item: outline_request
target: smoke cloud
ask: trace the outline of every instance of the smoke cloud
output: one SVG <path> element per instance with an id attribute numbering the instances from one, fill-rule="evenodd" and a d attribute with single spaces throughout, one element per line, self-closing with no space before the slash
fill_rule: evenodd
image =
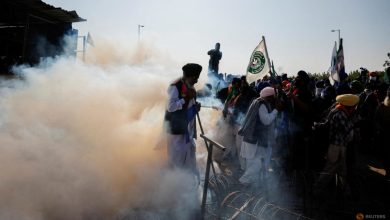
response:
<path id="1" fill-rule="evenodd" d="M 191 176 L 183 172 L 166 169 L 165 150 L 155 150 L 156 144 L 161 143 L 162 123 L 166 99 L 166 89 L 170 82 L 181 74 L 180 67 L 165 54 L 157 51 L 152 45 L 143 44 L 131 52 L 112 43 L 102 41 L 96 43 L 97 47 L 88 49 L 86 62 L 81 62 L 73 58 L 46 59 L 37 67 L 14 67 L 21 79 L 1 81 L 0 89 L 0 219 L 36 220 L 47 219 L 185 219 L 187 215 L 198 207 L 196 186 Z"/>

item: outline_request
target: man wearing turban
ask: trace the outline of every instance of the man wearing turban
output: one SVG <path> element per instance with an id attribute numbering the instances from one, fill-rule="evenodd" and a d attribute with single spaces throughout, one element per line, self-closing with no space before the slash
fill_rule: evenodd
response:
<path id="1" fill-rule="evenodd" d="M 261 176 L 266 179 L 272 152 L 272 143 L 275 138 L 275 120 L 278 113 L 279 107 L 276 103 L 275 90 L 273 87 L 266 87 L 260 91 L 260 98 L 255 99 L 251 104 L 246 114 L 242 127 L 237 134 L 243 136 L 240 155 L 245 159 L 246 165 L 244 174 L 239 179 L 240 183 L 245 184 L 252 184 L 257 182 Z"/>
<path id="2" fill-rule="evenodd" d="M 330 112 L 328 117 L 329 123 L 329 144 L 326 159 L 327 159 L 325 167 L 317 182 L 315 186 L 317 193 L 321 192 L 323 194 L 324 190 L 335 176 L 336 173 L 340 184 L 344 190 L 346 186 L 346 174 L 347 170 L 346 161 L 346 148 L 348 144 L 352 141 L 354 132 L 354 126 L 352 118 L 354 112 L 359 101 L 359 96 L 351 94 L 344 94 L 336 97 L 337 104 L 334 109 Z"/>
<path id="3" fill-rule="evenodd" d="M 195 117 L 200 108 L 200 104 L 195 101 L 196 93 L 194 86 L 197 82 L 202 68 L 199 64 L 189 63 L 182 67 L 183 73 L 182 77 L 171 84 L 168 89 L 168 101 L 164 120 L 167 133 L 167 140 L 168 162 L 171 167 L 189 170 L 198 176 L 198 172 L 196 167 L 195 148 L 196 128 Z"/>

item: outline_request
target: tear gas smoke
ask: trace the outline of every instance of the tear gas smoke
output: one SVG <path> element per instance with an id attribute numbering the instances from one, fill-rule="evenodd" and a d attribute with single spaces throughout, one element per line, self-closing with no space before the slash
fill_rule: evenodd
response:
<path id="1" fill-rule="evenodd" d="M 185 173 L 165 169 L 165 150 L 154 150 L 161 134 L 167 87 L 172 80 L 181 75 L 181 65 L 175 65 L 166 55 L 157 53 L 151 46 L 141 45 L 134 54 L 122 52 L 127 49 L 100 42 L 101 47 L 91 48 L 87 54 L 87 62 L 83 63 L 71 58 L 46 59 L 37 67 L 16 67 L 15 71 L 21 76 L 22 80 L 12 80 L 0 83 L 0 219 L 36 220 L 47 219 L 155 219 L 185 219 L 187 214 L 199 206 L 195 198 L 193 180 Z"/>

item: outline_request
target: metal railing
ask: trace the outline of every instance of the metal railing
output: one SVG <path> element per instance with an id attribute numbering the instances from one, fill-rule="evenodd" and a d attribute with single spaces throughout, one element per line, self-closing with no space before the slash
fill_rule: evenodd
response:
<path id="1" fill-rule="evenodd" d="M 208 152 L 207 157 L 207 161 L 205 175 L 202 200 L 201 208 L 201 212 L 202 218 L 203 220 L 206 212 L 206 203 L 208 187 L 210 175 L 210 168 L 212 167 L 214 175 L 215 175 L 215 169 L 213 164 L 212 159 L 213 150 L 214 146 L 225 152 L 226 149 L 227 148 L 203 134 L 199 136 L 204 139 L 206 147 Z"/>
<path id="2" fill-rule="evenodd" d="M 210 168 L 212 168 L 214 176 L 216 174 L 214 166 L 212 160 L 213 148 L 214 146 L 218 148 L 223 151 L 227 150 L 226 149 L 223 145 L 213 140 L 205 135 L 204 132 L 199 115 L 197 112 L 197 117 L 199 125 L 201 132 L 200 137 L 204 139 L 205 145 L 208 153 L 207 154 L 207 162 L 206 167 L 204 184 L 203 191 L 201 207 L 201 213 L 202 219 L 204 219 L 206 212 L 206 204 L 208 187 L 210 175 Z"/>

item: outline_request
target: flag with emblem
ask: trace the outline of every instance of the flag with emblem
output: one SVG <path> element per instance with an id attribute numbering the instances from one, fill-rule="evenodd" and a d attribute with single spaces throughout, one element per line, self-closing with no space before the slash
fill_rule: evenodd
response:
<path id="1" fill-rule="evenodd" d="M 270 72 L 270 68 L 269 59 L 268 55 L 264 35 L 262 39 L 262 40 L 254 50 L 250 58 L 250 60 L 247 69 L 246 79 L 249 84 L 253 82 L 255 82 L 260 79 L 266 75 Z"/>

